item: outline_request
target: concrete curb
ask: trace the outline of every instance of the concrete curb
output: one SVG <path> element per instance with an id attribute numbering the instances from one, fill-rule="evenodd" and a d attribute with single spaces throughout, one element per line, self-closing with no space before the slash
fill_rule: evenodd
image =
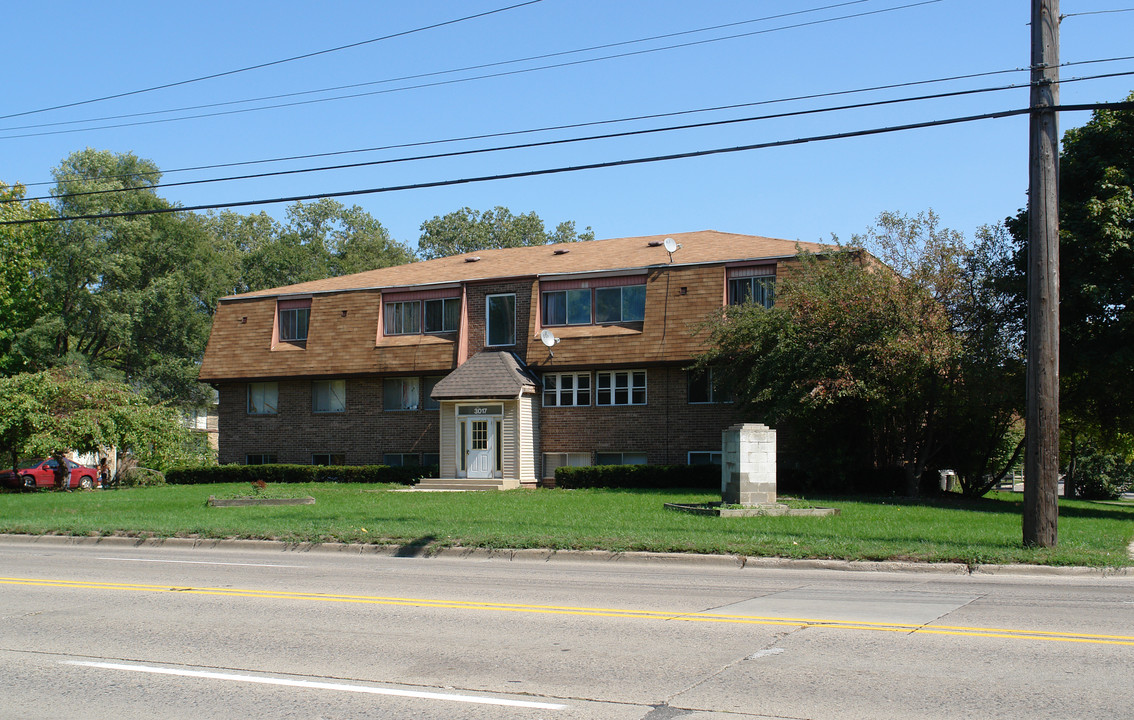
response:
<path id="1" fill-rule="evenodd" d="M 270 552 L 343 553 L 384 557 L 555 562 L 583 562 L 626 565 L 719 567 L 756 570 L 769 569 L 833 570 L 851 572 L 893 572 L 964 575 L 1107 577 L 1133 577 L 1133 568 L 1099 568 L 1076 566 L 1052 566 L 1019 564 L 970 566 L 962 563 L 934 563 L 899 561 L 852 561 L 828 559 L 800 559 L 681 553 L 628 552 L 533 549 L 438 548 L 369 544 L 327 543 L 292 543 L 272 540 L 106 536 L 96 537 L 84 536 L 0 534 L 0 542 L 57 545 L 103 545 L 113 547 L 164 547 L 186 549 L 227 549 Z"/>

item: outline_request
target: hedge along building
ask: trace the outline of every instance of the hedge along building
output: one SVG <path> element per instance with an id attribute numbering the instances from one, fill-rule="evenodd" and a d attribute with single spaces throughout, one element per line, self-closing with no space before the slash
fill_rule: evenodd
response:
<path id="1" fill-rule="evenodd" d="M 772 302 L 776 275 L 801 249 L 824 251 L 821 245 L 703 230 L 670 236 L 640 237 L 482 251 L 228 297 L 220 300 L 199 377 L 219 392 L 219 458 L 222 463 L 439 464 L 441 477 L 485 478 L 509 487 L 550 481 L 560 465 L 719 462 L 721 430 L 743 418 L 707 375 L 687 370 L 705 342 L 697 326 L 726 303 Z"/>

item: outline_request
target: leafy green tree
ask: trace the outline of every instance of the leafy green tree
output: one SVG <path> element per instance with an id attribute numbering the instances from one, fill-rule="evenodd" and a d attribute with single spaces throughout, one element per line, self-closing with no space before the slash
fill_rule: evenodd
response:
<path id="1" fill-rule="evenodd" d="M 12 372 L 19 367 L 19 360 L 11 355 L 11 343 L 18 334 L 31 326 L 41 309 L 44 298 L 42 279 L 46 264 L 45 251 L 47 226 L 42 224 L 0 226 L 0 299 L 0 373 Z M 22 201 L 26 193 L 23 185 L 9 186 L 0 182 L 0 221 L 8 222 L 49 217 L 53 213 L 47 204 L 36 201 Z"/>
<path id="2" fill-rule="evenodd" d="M 423 259 L 431 259 L 487 249 L 517 247 L 594 240 L 594 234 L 589 226 L 581 233 L 576 232 L 574 221 L 561 222 L 552 232 L 547 232 L 543 222 L 535 212 L 513 215 L 509 209 L 497 205 L 496 209 L 480 212 L 467 207 L 423 222 L 420 229 L 422 233 L 418 242 L 418 252 Z"/>
<path id="3" fill-rule="evenodd" d="M 288 207 L 286 223 L 279 223 L 265 213 L 245 215 L 227 211 L 208 216 L 206 221 L 218 251 L 230 269 L 224 276 L 230 295 L 359 272 L 411 262 L 414 258 L 412 251 L 405 245 L 393 239 L 380 222 L 357 206 L 347 207 L 333 200 L 324 199 L 310 203 L 296 203 Z"/>
<path id="4" fill-rule="evenodd" d="M 712 368 L 735 392 L 737 399 L 769 423 L 787 425 L 797 447 L 822 448 L 823 452 L 809 451 L 803 461 L 811 477 L 865 490 L 902 489 L 911 496 L 937 481 L 933 470 L 955 464 L 968 477 L 980 476 L 1003 455 L 1004 437 L 1012 424 L 1014 397 L 988 396 L 985 391 L 1011 375 L 1010 344 L 997 350 L 987 324 L 994 321 L 975 312 L 984 301 L 977 291 L 980 267 L 958 233 L 938 226 L 938 218 L 931 212 L 912 217 L 885 212 L 865 235 L 855 237 L 853 244 L 821 256 L 801 252 L 798 265 L 777 279 L 776 304 L 770 309 L 754 304 L 728 308 L 708 325 L 708 349 L 697 364 Z M 974 453 L 975 439 L 981 440 L 979 453 Z"/>
<path id="5" fill-rule="evenodd" d="M 1088 123 L 1065 133 L 1060 162 L 1060 414 L 1065 447 L 1070 451 L 1069 464 L 1074 467 L 1075 449 L 1081 440 L 1106 447 L 1115 445 L 1121 435 L 1134 433 L 1134 320 L 1134 196 L 1134 112 L 1098 110 Z M 1002 282 L 1015 293 L 1021 312 L 1026 294 L 1027 211 L 1005 221 L 1016 247 L 1014 261 L 1006 269 Z"/>
<path id="6" fill-rule="evenodd" d="M 106 446 L 130 452 L 144 465 L 161 470 L 193 460 L 200 462 L 204 459 L 193 452 L 194 445 L 189 432 L 172 409 L 152 402 L 124 384 L 92 379 L 83 373 L 63 368 L 0 378 L 0 451 L 15 470 L 21 457 L 45 456 L 57 450 L 72 449 L 81 452 L 95 452 Z"/>

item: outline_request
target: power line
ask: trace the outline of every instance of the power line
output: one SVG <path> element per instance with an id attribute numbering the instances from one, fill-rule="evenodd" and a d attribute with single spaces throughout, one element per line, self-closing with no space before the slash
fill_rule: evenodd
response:
<path id="1" fill-rule="evenodd" d="M 1061 21 L 1066 18 L 1071 17 L 1106 14 L 1130 12 L 1134 11 L 1134 8 L 1130 8 L 1126 9 L 1115 9 L 1111 10 L 1089 11 L 1079 12 L 1060 15 L 1059 20 Z"/>
<path id="2" fill-rule="evenodd" d="M 216 178 L 210 178 L 149 185 L 145 189 L 153 189 L 282 176 L 324 171 L 350 169 L 425 160 L 448 158 L 514 150 L 629 137 L 675 131 L 715 127 L 773 119 L 778 119 L 936 99 L 949 98 L 1023 88 L 1028 85 L 1007 85 L 1002 86 L 955 91 L 903 98 L 881 100 L 830 107 L 792 111 L 763 115 L 626 131 L 570 138 L 564 138 L 485 148 L 480 148 L 422 155 L 308 168 L 274 171 Z M 120 187 L 24 198 L 19 201 L 58 199 L 135 191 L 139 188 Z M 65 178 L 62 182 L 83 182 L 82 179 Z M 9 202 L 17 200 L 0 200 L 0 205 Z"/>
<path id="3" fill-rule="evenodd" d="M 412 184 L 273 198 L 121 212 L 5 221 L 0 221 L 0 226 L 78 220 L 90 220 L 129 217 L 307 201 L 452 186 L 483 182 L 532 177 L 668 161 L 804 144 L 813 142 L 846 139 L 992 119 L 998 119 L 1029 114 L 1031 108 L 1024 108 L 923 122 L 730 147 L 561 167 L 484 176 L 479 176 Z M 1055 111 L 1120 110 L 1134 109 L 1134 102 L 1118 102 L 1057 106 Z"/>
<path id="4" fill-rule="evenodd" d="M 629 122 L 735 109 L 872 92 L 1020 72 L 1028 72 L 1028 68 L 1014 68 L 923 80 L 887 84 L 860 88 L 717 106 L 708 108 L 690 109 L 618 118 L 481 134 L 326 152 L 167 169 L 158 171 L 134 173 L 130 175 L 100 175 L 98 179 L 111 179 L 151 174 L 167 175 L 174 173 L 310 159 L 468 141 Z M 22 183 L 26 187 L 56 184 L 54 180 Z M 72 179 L 92 179 L 79 176 Z"/>
<path id="5" fill-rule="evenodd" d="M 77 120 L 53 122 L 0 128 L 1 132 L 122 119 L 168 113 L 203 109 L 286 98 L 424 78 L 520 63 L 594 51 L 676 37 L 816 12 L 850 5 L 866 3 L 872 0 L 850 0 L 841 3 L 729 23 L 623 41 L 513 59 L 372 81 L 230 101 L 211 103 L 152 111 L 122 114 Z"/>
<path id="6" fill-rule="evenodd" d="M 922 0 L 904 5 L 805 22 L 720 37 L 677 44 L 546 65 L 459 78 L 337 96 L 254 107 L 143 121 L 113 124 L 82 128 L 0 136 L 0 140 L 54 135 L 148 125 L 241 114 L 259 111 L 302 106 L 347 99 L 354 99 L 398 92 L 457 84 L 472 81 L 517 75 L 551 69 L 555 69 L 696 46 L 781 31 L 886 13 L 941 2 L 945 0 Z M 404 80 L 462 71 L 453 70 L 403 77 Z M 343 87 L 355 87 L 401 81 L 387 79 Z M 24 128 L 45 127 L 49 125 L 20 126 Z M 0 128 L 0 133 L 20 128 Z M 522 61 L 489 64 L 483 67 Z M 333 88 L 308 92 L 328 92 Z M 278 97 L 287 97 L 295 94 L 286 94 Z M 255 102 L 251 100 L 234 102 Z M 91 122 L 96 120 L 76 121 Z M 154 113 L 139 113 L 145 115 Z"/>
<path id="7" fill-rule="evenodd" d="M 208 80 L 273 66 L 335 52 L 438 28 L 538 3 L 543 0 L 528 0 L 518 4 L 442 22 L 336 47 L 203 76 L 105 96 L 96 98 L 0 116 L 0 120 L 100 102 Z"/>
<path id="8" fill-rule="evenodd" d="M 473 149 L 309 168 L 304 168 L 166 183 L 150 185 L 147 189 L 175 187 L 335 170 L 352 169 L 390 164 L 456 157 L 576 143 L 736 124 L 898 104 L 928 100 L 950 98 L 1024 88 L 1028 85 L 1011 84 L 1000 86 L 954 91 L 902 98 L 873 101 L 836 106 L 679 125 L 542 141 L 484 148 Z M 137 188 L 111 188 L 13 199 L 0 200 L 0 205 L 16 202 L 56 199 L 127 192 Z M 1103 78 L 1134 75 L 1134 71 L 1064 79 L 1062 83 L 1068 83 Z M 86 178 L 66 178 L 65 182 L 83 182 Z M 152 173 L 136 173 L 135 176 Z M 108 179 L 104 176 L 97 179 Z"/>

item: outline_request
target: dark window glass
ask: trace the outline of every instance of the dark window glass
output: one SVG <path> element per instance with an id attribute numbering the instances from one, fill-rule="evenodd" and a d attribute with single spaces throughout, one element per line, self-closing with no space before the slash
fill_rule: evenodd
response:
<path id="1" fill-rule="evenodd" d="M 294 308 L 279 311 L 279 337 L 281 341 L 303 341 L 307 339 L 309 322 L 310 308 Z"/>
<path id="2" fill-rule="evenodd" d="M 445 298 L 444 299 L 428 300 L 424 301 L 424 329 L 425 333 L 452 332 L 458 329 L 460 313 L 460 298 Z"/>
<path id="3" fill-rule="evenodd" d="M 741 305 L 747 303 L 755 304 L 770 308 L 774 305 L 774 296 L 775 276 L 770 276 L 736 278 L 729 280 L 729 302 L 733 305 Z"/>
<path id="4" fill-rule="evenodd" d="M 490 346 L 515 345 L 515 295 L 493 295 L 487 297 L 487 341 Z"/>

